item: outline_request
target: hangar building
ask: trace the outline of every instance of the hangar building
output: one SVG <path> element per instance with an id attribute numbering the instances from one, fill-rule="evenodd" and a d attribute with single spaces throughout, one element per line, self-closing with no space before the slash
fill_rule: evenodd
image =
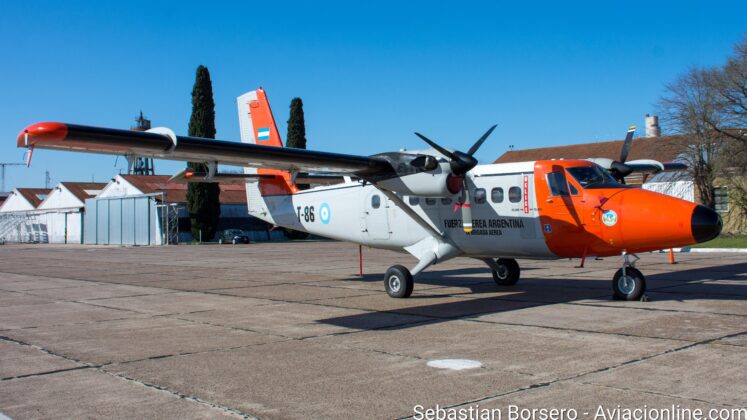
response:
<path id="1" fill-rule="evenodd" d="M 190 229 L 189 215 L 187 211 L 187 183 L 169 182 L 169 176 L 159 175 L 125 175 L 119 174 L 109 182 L 99 195 L 86 201 L 86 232 L 84 242 L 88 244 L 157 245 L 193 241 Z M 251 240 L 265 240 L 270 238 L 269 225 L 248 215 L 246 193 L 244 184 L 220 183 L 221 214 L 217 230 L 233 228 L 249 231 Z"/>
<path id="2" fill-rule="evenodd" d="M 61 182 L 52 189 L 20 188 L 14 190 L 0 208 L 0 235 L 8 241 L 19 242 L 62 243 L 82 243 L 83 225 L 83 216 L 85 200 L 93 197 L 99 193 L 106 184 L 102 183 Z"/>

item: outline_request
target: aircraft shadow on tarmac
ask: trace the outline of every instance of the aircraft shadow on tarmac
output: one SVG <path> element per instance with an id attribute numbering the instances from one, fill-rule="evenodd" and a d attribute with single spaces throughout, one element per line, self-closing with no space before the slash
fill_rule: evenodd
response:
<path id="1" fill-rule="evenodd" d="M 423 274 L 416 279 L 415 292 L 409 299 L 392 299 L 391 309 L 378 310 L 362 314 L 324 319 L 317 322 L 343 327 L 362 330 L 411 328 L 436 323 L 546 305 L 586 300 L 607 302 L 612 300 L 611 279 L 522 278 L 516 286 L 502 287 L 495 285 L 491 278 L 474 276 L 487 270 L 480 268 L 466 268 L 468 269 L 432 271 Z M 651 303 L 666 301 L 682 302 L 701 299 L 738 301 L 747 299 L 747 262 L 728 265 L 692 269 L 647 276 L 647 295 Z M 396 321 L 397 314 L 421 316 L 427 319 L 412 322 L 406 320 Z M 381 281 L 383 274 L 372 274 L 356 279 L 366 282 Z M 425 305 L 419 305 L 417 301 L 443 298 L 445 302 Z M 444 287 L 418 290 L 418 284 L 438 285 Z M 390 300 L 382 290 L 383 297 Z M 480 297 L 489 293 L 491 297 Z M 716 282 L 721 279 L 729 281 Z"/>

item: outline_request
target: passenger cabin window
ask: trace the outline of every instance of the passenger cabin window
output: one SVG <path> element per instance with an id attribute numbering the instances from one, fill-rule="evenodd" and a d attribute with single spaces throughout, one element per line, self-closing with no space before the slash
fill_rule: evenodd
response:
<path id="1" fill-rule="evenodd" d="M 436 200 L 435 198 L 426 198 L 425 201 L 427 205 L 435 205 L 437 201 Z"/>
<path id="2" fill-rule="evenodd" d="M 380 207 L 381 201 L 380 196 L 378 195 L 373 195 L 371 199 L 371 205 L 373 209 L 377 209 Z"/>
<path id="3" fill-rule="evenodd" d="M 486 201 L 486 190 L 481 188 L 475 190 L 475 203 L 478 204 L 484 204 Z"/>
<path id="4" fill-rule="evenodd" d="M 441 198 L 441 204 L 444 205 L 448 205 L 452 203 L 452 199 L 447 197 L 448 198 Z"/>
<path id="5" fill-rule="evenodd" d="M 521 189 L 518 187 L 514 186 L 509 189 L 508 196 L 510 202 L 513 203 L 517 203 L 521 201 L 522 197 Z"/>
<path id="6" fill-rule="evenodd" d="M 569 196 L 568 185 L 565 177 L 564 172 L 559 171 L 555 171 L 547 174 L 547 180 L 551 195 L 556 196 Z"/>
<path id="7" fill-rule="evenodd" d="M 409 196 L 409 204 L 412 206 L 417 206 L 419 203 L 419 197 L 415 196 Z"/>
<path id="8" fill-rule="evenodd" d="M 571 194 L 575 196 L 578 195 L 578 191 L 576 187 L 571 183 L 570 182 L 568 183 Z"/>
<path id="9" fill-rule="evenodd" d="M 503 202 L 504 198 L 504 193 L 503 188 L 497 187 L 499 188 L 493 188 L 491 191 L 491 201 L 494 203 L 499 203 Z"/>

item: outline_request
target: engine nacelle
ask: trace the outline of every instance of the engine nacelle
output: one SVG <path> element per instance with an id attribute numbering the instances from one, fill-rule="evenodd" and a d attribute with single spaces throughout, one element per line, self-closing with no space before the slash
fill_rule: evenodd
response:
<path id="1" fill-rule="evenodd" d="M 394 177 L 376 182 L 378 186 L 389 190 L 407 195 L 411 195 L 429 197 L 450 197 L 460 192 L 462 187 L 462 178 L 452 175 L 448 163 L 444 162 L 435 170 Z"/>

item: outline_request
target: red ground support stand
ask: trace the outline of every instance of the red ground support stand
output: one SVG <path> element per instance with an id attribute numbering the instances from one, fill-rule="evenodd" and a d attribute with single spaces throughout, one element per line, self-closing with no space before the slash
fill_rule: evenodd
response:
<path id="1" fill-rule="evenodd" d="M 359 276 L 362 277 L 363 277 L 363 264 L 362 247 L 363 246 L 359 245 Z"/>

